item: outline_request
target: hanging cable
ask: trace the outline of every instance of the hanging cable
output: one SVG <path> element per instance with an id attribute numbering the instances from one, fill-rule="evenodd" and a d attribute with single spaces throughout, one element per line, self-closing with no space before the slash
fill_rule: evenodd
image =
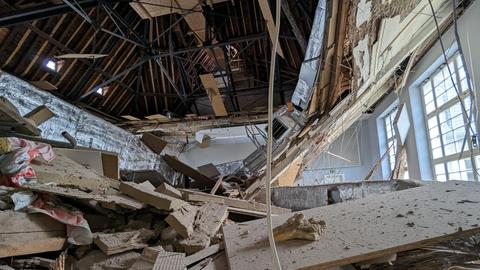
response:
<path id="1" fill-rule="evenodd" d="M 271 169 L 272 165 L 273 131 L 273 98 L 276 58 L 278 43 L 278 39 L 280 28 L 281 2 L 280 0 L 276 0 L 275 30 L 275 34 L 271 37 L 273 45 L 272 46 L 270 68 L 269 80 L 268 103 L 268 135 L 266 159 L 266 178 L 265 185 L 267 212 L 267 230 L 270 247 L 272 252 L 274 269 L 281 270 L 281 266 L 276 247 L 273 231 L 271 207 L 271 189 L 272 173 Z"/>

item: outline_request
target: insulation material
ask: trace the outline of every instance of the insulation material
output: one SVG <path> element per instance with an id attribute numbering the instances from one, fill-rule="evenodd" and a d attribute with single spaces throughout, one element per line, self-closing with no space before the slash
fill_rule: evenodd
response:
<path id="1" fill-rule="evenodd" d="M 316 10 L 315 16 L 309 40 L 307 49 L 305 53 L 304 61 L 301 66 L 298 82 L 292 97 L 292 103 L 298 107 L 303 111 L 306 109 L 309 104 L 314 88 L 317 73 L 321 67 L 320 62 L 321 55 L 323 48 L 323 41 L 325 33 L 326 11 L 326 0 L 319 0 Z"/>
<path id="2" fill-rule="evenodd" d="M 4 73 L 0 73 L 0 95 L 6 98 L 16 106 L 23 116 L 30 111 L 41 105 L 46 105 L 57 115 L 38 127 L 42 130 L 42 137 L 53 140 L 62 141 L 66 141 L 61 135 L 61 131 L 66 131 L 76 138 L 78 145 L 91 148 L 118 153 L 120 169 L 139 170 L 153 169 L 161 172 L 166 179 L 174 179 L 176 175 L 161 159 L 160 157 L 152 152 L 142 143 L 138 137 L 77 107 L 59 99 L 49 93 L 39 90 L 30 84 L 9 74 Z"/>

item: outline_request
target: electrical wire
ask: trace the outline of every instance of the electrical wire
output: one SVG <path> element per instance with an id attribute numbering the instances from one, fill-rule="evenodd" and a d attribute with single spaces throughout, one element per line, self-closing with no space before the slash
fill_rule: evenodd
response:
<path id="1" fill-rule="evenodd" d="M 273 231 L 272 219 L 271 204 L 271 190 L 272 170 L 273 126 L 273 99 L 274 83 L 275 73 L 276 57 L 278 45 L 278 38 L 280 30 L 281 0 L 276 0 L 275 25 L 275 34 L 271 37 L 273 45 L 272 44 L 269 80 L 268 103 L 268 135 L 266 159 L 266 178 L 265 185 L 267 212 L 267 223 L 268 237 L 273 257 L 273 261 L 274 269 L 281 270 L 281 265 L 277 251 Z"/>

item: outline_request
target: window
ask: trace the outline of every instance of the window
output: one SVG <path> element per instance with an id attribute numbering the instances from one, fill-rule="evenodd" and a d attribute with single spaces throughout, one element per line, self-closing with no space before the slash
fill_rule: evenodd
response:
<path id="1" fill-rule="evenodd" d="M 62 67 L 64 62 L 62 61 L 51 60 L 47 60 L 45 64 L 46 67 L 51 70 L 55 72 L 59 72 L 61 68 Z"/>
<path id="2" fill-rule="evenodd" d="M 108 86 L 104 86 L 99 88 L 96 90 L 96 93 L 102 96 L 105 96 L 107 93 L 109 88 Z"/>
<path id="3" fill-rule="evenodd" d="M 384 116 L 383 120 L 385 127 L 387 143 L 388 159 L 390 171 L 394 169 L 396 157 L 397 147 L 396 136 L 394 126 L 394 120 L 397 113 L 397 107 L 396 107 L 389 112 L 388 112 L 386 116 Z"/>
<path id="4" fill-rule="evenodd" d="M 475 172 L 476 164 L 480 165 L 478 148 L 473 150 L 473 156 L 470 155 L 472 147 L 472 143 L 471 139 L 476 133 L 476 128 L 474 118 L 469 128 L 467 124 L 468 119 L 463 112 L 461 100 L 468 115 L 470 115 L 470 107 L 472 100 L 468 87 L 465 70 L 462 63 L 460 55 L 458 53 L 449 59 L 448 64 L 452 73 L 452 79 L 450 76 L 447 65 L 442 66 L 428 79 L 421 86 L 427 125 L 427 131 L 430 143 L 432 162 L 435 177 L 437 181 L 458 180 L 478 180 L 478 176 Z M 467 138 L 464 148 L 465 152 L 462 157 L 462 147 L 466 136 Z M 460 98 L 458 98 L 453 82 L 460 93 Z"/>

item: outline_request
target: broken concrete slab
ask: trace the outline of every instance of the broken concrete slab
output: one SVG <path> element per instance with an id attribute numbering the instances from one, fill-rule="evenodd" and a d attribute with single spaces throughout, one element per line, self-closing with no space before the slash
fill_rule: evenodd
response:
<path id="1" fill-rule="evenodd" d="M 181 237 L 186 238 L 190 237 L 193 232 L 193 226 L 197 212 L 197 207 L 187 204 L 170 214 L 165 220 Z"/>
<path id="2" fill-rule="evenodd" d="M 134 199 L 127 196 L 116 191 L 111 190 L 106 194 L 98 192 L 92 192 L 88 193 L 77 189 L 68 188 L 64 187 L 33 183 L 25 185 L 20 188 L 43 193 L 54 194 L 60 196 L 84 200 L 91 200 L 99 202 L 103 205 L 110 209 L 115 208 L 115 205 L 128 209 L 137 210 L 141 209 L 146 207 L 147 205 Z"/>
<path id="3" fill-rule="evenodd" d="M 173 211 L 179 209 L 186 204 L 186 202 L 176 198 L 163 194 L 157 192 L 149 188 L 147 188 L 139 184 L 128 182 L 120 182 L 120 191 L 125 194 L 142 202 L 153 206 L 161 210 Z"/>
<path id="4" fill-rule="evenodd" d="M 184 249 L 187 254 L 192 254 L 206 248 L 210 245 L 210 241 L 213 236 L 217 233 L 221 226 L 223 222 L 228 216 L 228 206 L 214 203 L 206 203 L 199 209 L 195 220 L 194 227 L 194 233 L 190 237 L 179 242 Z"/>
<path id="5" fill-rule="evenodd" d="M 161 183 L 155 190 L 155 191 L 161 193 L 175 198 L 182 199 L 182 193 L 178 190 L 170 185 L 166 183 Z"/>
<path id="6" fill-rule="evenodd" d="M 154 236 L 154 232 L 150 230 L 144 229 L 140 229 L 142 230 L 124 232 L 120 232 L 108 234 L 102 233 L 97 234 L 94 239 L 94 243 L 107 255 L 111 255 L 131 250 L 144 248 L 148 246 L 146 243 Z"/>

